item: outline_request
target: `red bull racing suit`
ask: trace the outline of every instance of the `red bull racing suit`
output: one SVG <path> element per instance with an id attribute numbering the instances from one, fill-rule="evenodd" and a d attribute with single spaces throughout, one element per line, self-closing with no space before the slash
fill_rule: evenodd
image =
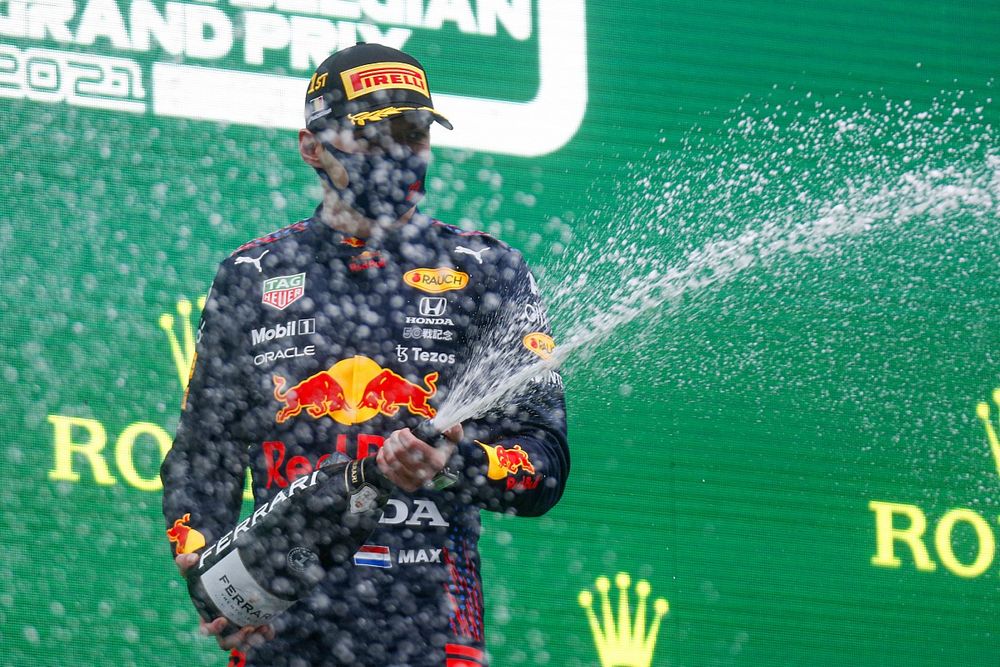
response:
<path id="1" fill-rule="evenodd" d="M 164 512 L 171 541 L 179 554 L 216 541 L 237 525 L 248 466 L 256 505 L 267 503 L 337 452 L 354 459 L 375 454 L 390 432 L 430 418 L 463 377 L 476 397 L 493 387 L 476 385 L 477 367 L 503 365 L 510 373 L 551 353 L 553 343 L 534 280 L 519 252 L 485 234 L 463 231 L 419 215 L 400 229 L 370 241 L 346 236 L 321 221 L 318 211 L 313 217 L 246 244 L 221 263 L 202 314 L 192 372 L 176 439 L 162 466 Z M 550 370 L 532 379 L 508 403 L 464 424 L 465 436 L 448 467 L 458 472 L 458 482 L 443 490 L 397 491 L 390 499 L 378 529 L 353 558 L 353 566 L 332 573 L 312 595 L 273 620 L 277 638 L 244 653 L 233 651 L 230 665 L 444 666 L 485 664 L 482 589 L 477 546 L 481 509 L 535 517 L 549 510 L 561 497 L 569 471 L 562 380 Z M 497 383 L 496 373 L 482 383 Z"/>

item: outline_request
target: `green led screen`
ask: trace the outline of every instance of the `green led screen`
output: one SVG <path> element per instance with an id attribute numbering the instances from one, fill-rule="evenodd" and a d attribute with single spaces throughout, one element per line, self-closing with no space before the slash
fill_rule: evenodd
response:
<path id="1" fill-rule="evenodd" d="M 305 87 L 315 65 L 331 52 L 364 39 L 403 48 L 424 62 L 438 108 L 455 123 L 455 132 L 436 131 L 425 211 L 448 223 L 486 231 L 524 250 L 548 299 L 557 343 L 673 267 L 675 290 L 565 368 L 573 472 L 561 504 L 537 520 L 484 514 L 482 543 L 488 648 L 494 665 L 965 665 L 998 663 L 1000 485 L 999 153 L 996 140 L 1000 5 L 990 2 L 703 2 L 572 0 L 0 0 L 0 239 L 3 245 L 0 488 L 0 665 L 223 665 L 227 657 L 197 631 L 197 620 L 164 537 L 158 469 L 177 424 L 201 304 L 220 260 L 244 242 L 309 216 L 320 197 L 319 181 L 296 153 Z"/>

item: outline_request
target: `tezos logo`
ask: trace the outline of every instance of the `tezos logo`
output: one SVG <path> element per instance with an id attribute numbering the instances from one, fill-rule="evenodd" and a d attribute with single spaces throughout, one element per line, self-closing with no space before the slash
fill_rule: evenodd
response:
<path id="1" fill-rule="evenodd" d="M 402 363 L 410 362 L 411 357 L 414 362 L 440 364 L 454 364 L 457 356 L 453 353 L 447 353 L 424 350 L 422 347 L 406 347 L 401 345 L 396 347 L 396 352 L 397 360 Z"/>

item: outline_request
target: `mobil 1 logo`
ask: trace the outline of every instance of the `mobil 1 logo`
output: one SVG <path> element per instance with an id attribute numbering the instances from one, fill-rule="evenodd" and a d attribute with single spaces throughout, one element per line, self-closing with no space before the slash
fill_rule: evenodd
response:
<path id="1" fill-rule="evenodd" d="M 304 319 L 292 320 L 269 327 L 262 327 L 251 330 L 251 342 L 253 346 L 279 339 L 295 336 L 312 334 L 316 333 L 315 318 L 306 318 Z"/>

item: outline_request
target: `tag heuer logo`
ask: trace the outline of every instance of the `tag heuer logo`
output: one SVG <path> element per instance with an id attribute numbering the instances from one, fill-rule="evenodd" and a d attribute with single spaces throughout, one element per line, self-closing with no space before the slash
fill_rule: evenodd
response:
<path id="1" fill-rule="evenodd" d="M 305 284 L 305 272 L 293 275 L 271 278 L 264 281 L 263 286 L 262 303 L 280 310 L 283 310 L 303 296 Z"/>

